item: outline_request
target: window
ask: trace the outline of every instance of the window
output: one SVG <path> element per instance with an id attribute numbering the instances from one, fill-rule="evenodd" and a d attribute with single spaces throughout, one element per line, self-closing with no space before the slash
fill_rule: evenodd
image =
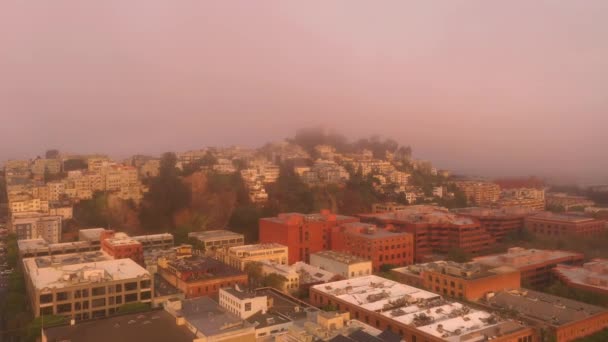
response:
<path id="1" fill-rule="evenodd" d="M 146 300 L 151 299 L 151 292 L 149 291 L 144 291 L 146 292 L 141 292 L 140 295 L 140 299 L 142 300 Z"/>
<path id="2" fill-rule="evenodd" d="M 61 304 L 57 305 L 57 313 L 64 313 L 72 311 L 72 304 L 70 303 L 66 303 L 68 304 Z"/>
<path id="3" fill-rule="evenodd" d="M 132 291 L 137 289 L 137 282 L 129 282 L 124 284 L 125 290 L 126 291 Z"/>
<path id="4" fill-rule="evenodd" d="M 106 301 L 105 298 L 99 298 L 97 299 L 93 299 L 92 302 L 92 307 L 95 308 L 102 307 L 106 305 Z"/>
<path id="5" fill-rule="evenodd" d="M 42 294 L 44 295 L 40 295 L 40 302 L 41 304 L 48 303 L 52 302 L 53 297 L 52 294 Z"/>
<path id="6" fill-rule="evenodd" d="M 131 293 L 133 294 L 129 294 L 125 295 L 125 303 L 129 303 L 138 301 L 138 297 L 137 293 Z"/>
<path id="7" fill-rule="evenodd" d="M 92 289 L 92 295 L 95 296 L 105 295 L 106 291 L 106 288 L 104 287 L 96 287 Z"/>
<path id="8" fill-rule="evenodd" d="M 252 306 L 251 302 L 246 302 L 248 303 L 245 303 L 244 311 L 251 311 L 252 307 Z"/>
<path id="9" fill-rule="evenodd" d="M 52 315 L 53 313 L 53 308 L 52 306 L 48 306 L 50 307 L 40 308 L 40 314 L 41 316 L 46 315 Z"/>
<path id="10" fill-rule="evenodd" d="M 68 293 L 66 292 L 59 292 L 57 293 L 56 294 L 56 301 L 64 301 L 68 299 Z"/>
<path id="11" fill-rule="evenodd" d="M 122 296 L 116 296 L 115 299 L 115 303 L 118 304 L 122 304 Z"/>

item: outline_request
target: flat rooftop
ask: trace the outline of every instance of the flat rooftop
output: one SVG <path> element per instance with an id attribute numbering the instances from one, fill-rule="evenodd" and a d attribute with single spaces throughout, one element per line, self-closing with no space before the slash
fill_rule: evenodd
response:
<path id="1" fill-rule="evenodd" d="M 102 233 L 106 231 L 106 229 L 104 228 L 90 228 L 86 229 L 80 229 L 79 232 L 79 236 L 89 241 L 99 241 Z"/>
<path id="2" fill-rule="evenodd" d="M 357 218 L 352 216 L 348 216 L 335 214 L 327 214 L 317 213 L 307 214 L 292 212 L 290 213 L 282 213 L 275 217 L 270 217 L 262 218 L 262 220 L 273 221 L 273 222 L 282 223 L 286 224 L 293 220 L 294 217 L 299 218 L 306 222 L 316 221 L 319 222 L 341 221 L 350 220 L 357 220 Z"/>
<path id="3" fill-rule="evenodd" d="M 18 240 L 18 247 L 20 252 L 35 251 L 43 250 L 48 249 L 59 249 L 72 247 L 76 248 L 83 247 L 88 247 L 92 245 L 87 241 L 82 241 L 66 242 L 50 244 L 45 240 L 41 238 L 36 239 Z"/>
<path id="4" fill-rule="evenodd" d="M 516 268 L 509 266 L 498 266 L 496 267 L 475 262 L 463 263 L 459 263 L 451 261 L 437 261 L 427 263 L 410 265 L 408 266 L 397 268 L 390 270 L 393 272 L 410 275 L 420 276 L 423 271 L 443 273 L 455 277 L 468 280 L 480 279 L 506 273 L 519 272 Z"/>
<path id="5" fill-rule="evenodd" d="M 242 238 L 245 236 L 242 234 L 236 233 L 229 230 L 207 230 L 209 231 L 194 232 L 188 233 L 188 237 L 196 238 L 203 241 L 206 240 L 231 239 L 234 238 Z"/>
<path id="6" fill-rule="evenodd" d="M 91 252 L 89 253 L 79 253 L 54 256 L 28 258 L 23 260 L 23 265 L 35 288 L 39 289 L 50 288 L 60 288 L 87 283 L 91 283 L 132 279 L 147 276 L 151 276 L 148 271 L 130 259 L 126 259 L 108 260 L 110 257 L 101 252 Z"/>
<path id="7" fill-rule="evenodd" d="M 561 214 L 549 212 L 541 212 L 534 215 L 529 216 L 530 219 L 547 220 L 564 222 L 575 223 L 591 222 L 596 221 L 600 221 L 593 218 L 575 214 L 567 214 L 561 213 Z"/>
<path id="8" fill-rule="evenodd" d="M 596 259 L 584 264 L 582 267 L 566 265 L 558 265 L 552 270 L 558 273 L 563 277 L 575 284 L 582 285 L 595 288 L 599 290 L 608 291 L 608 259 Z"/>
<path id="9" fill-rule="evenodd" d="M 410 235 L 410 233 L 400 232 L 394 232 L 387 229 L 378 227 L 373 224 L 364 223 L 360 222 L 353 222 L 340 225 L 340 227 L 344 227 L 345 231 L 351 234 L 370 239 L 392 237 L 396 237 L 406 235 Z"/>
<path id="10" fill-rule="evenodd" d="M 440 224 L 467 225 L 476 223 L 476 221 L 469 217 L 449 212 L 447 208 L 428 205 L 415 205 L 411 206 L 407 206 L 402 210 L 391 212 L 359 215 L 362 217 L 373 218 L 382 222 L 387 223 L 395 222 L 398 223 L 408 223 L 412 224 L 417 223 Z"/>
<path id="11" fill-rule="evenodd" d="M 230 247 L 231 252 L 232 251 L 237 251 L 250 252 L 270 249 L 283 248 L 287 248 L 287 246 L 277 243 L 261 243 L 259 244 L 254 244 Z"/>
<path id="12" fill-rule="evenodd" d="M 484 330 L 491 327 L 500 327 L 503 335 L 523 328 L 511 321 L 505 321 L 488 312 L 473 309 L 463 304 L 444 300 L 440 295 L 373 275 L 313 286 L 317 290 L 364 309 L 377 312 L 389 319 L 408 325 L 413 325 L 418 329 L 434 336 L 439 337 L 451 342 L 460 341 L 463 336 Z"/>
<path id="13" fill-rule="evenodd" d="M 62 342 L 66 341 L 75 342 L 105 342 L 109 341 L 122 342 L 135 341 L 158 342 L 164 342 L 168 341 L 177 342 L 191 342 L 195 339 L 195 335 L 184 325 L 178 326 L 174 317 L 164 310 L 156 310 L 147 312 L 126 315 L 80 323 L 69 327 L 69 325 L 45 329 L 45 334 L 47 338 L 48 342 Z"/>
<path id="14" fill-rule="evenodd" d="M 113 237 L 105 239 L 104 241 L 109 244 L 113 246 L 134 245 L 134 244 L 138 245 L 142 244 L 138 241 L 130 237 L 125 233 L 121 232 L 117 232 Z"/>
<path id="15" fill-rule="evenodd" d="M 240 275 L 244 274 L 244 273 L 219 261 L 208 257 L 194 256 L 192 257 L 174 260 L 169 262 L 168 265 L 180 272 L 186 273 L 191 272 L 192 274 L 188 279 L 188 281 L 195 281 L 229 276 Z"/>
<path id="16" fill-rule="evenodd" d="M 347 253 L 329 250 L 325 250 L 312 254 L 320 257 L 335 261 L 350 265 L 354 264 L 363 263 L 368 263 L 372 261 Z"/>
<path id="17" fill-rule="evenodd" d="M 169 240 L 173 240 L 174 238 L 172 234 L 168 233 L 162 233 L 158 234 L 153 234 L 136 236 L 130 237 L 133 239 L 141 242 L 148 241 Z"/>
<path id="18" fill-rule="evenodd" d="M 300 278 L 299 280 L 300 284 L 309 284 L 321 282 L 327 282 L 333 279 L 338 276 L 336 274 L 308 264 L 303 262 L 297 262 L 290 266 L 298 273 Z"/>
<path id="19" fill-rule="evenodd" d="M 251 324 L 223 308 L 209 297 L 201 297 L 199 298 L 182 300 L 182 309 L 178 311 L 191 325 L 208 337 L 220 334 L 238 331 L 245 328 L 254 328 Z"/>
<path id="20" fill-rule="evenodd" d="M 261 296 L 266 296 L 270 299 L 272 299 L 272 306 L 268 308 L 268 312 L 277 313 L 287 317 L 295 323 L 307 320 L 307 313 L 312 311 L 317 312 L 321 310 L 307 303 L 272 288 L 259 288 L 255 290 L 256 295 Z"/>
<path id="21" fill-rule="evenodd" d="M 536 211 L 530 208 L 524 207 L 513 207 L 495 208 L 473 207 L 467 207 L 469 208 L 453 209 L 451 212 L 462 215 L 468 215 L 479 218 L 522 218 L 536 212 Z"/>
<path id="22" fill-rule="evenodd" d="M 549 250 L 527 249 L 517 247 L 509 249 L 507 253 L 477 257 L 472 260 L 476 262 L 496 267 L 505 265 L 519 268 L 532 265 L 549 262 L 556 262 L 556 263 L 565 258 L 573 257 L 582 259 L 583 255 L 580 253 L 568 251 L 556 250 Z"/>
<path id="23" fill-rule="evenodd" d="M 504 309 L 516 310 L 519 315 L 541 321 L 554 326 L 559 326 L 574 322 L 583 320 L 595 315 L 608 312 L 605 308 L 600 307 L 568 299 L 526 289 L 518 289 L 509 291 L 502 291 L 494 294 L 488 301 L 491 306 Z"/>

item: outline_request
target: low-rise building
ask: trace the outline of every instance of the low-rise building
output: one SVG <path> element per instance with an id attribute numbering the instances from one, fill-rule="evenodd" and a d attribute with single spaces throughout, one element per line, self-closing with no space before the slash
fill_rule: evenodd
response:
<path id="1" fill-rule="evenodd" d="M 67 255 L 27 258 L 23 260 L 23 266 L 27 291 L 34 316 L 47 315 L 62 315 L 77 320 L 103 317 L 114 314 L 119 307 L 125 304 L 140 302 L 147 303 L 151 301 L 153 294 L 152 278 L 146 270 L 130 259 L 120 259 L 114 260 L 104 252 L 90 252 Z"/>
<path id="2" fill-rule="evenodd" d="M 460 303 L 445 300 L 440 295 L 383 278 L 371 275 L 314 286 L 310 290 L 311 303 L 318 307 L 332 306 L 339 311 L 349 312 L 351 316 L 378 329 L 391 331 L 407 341 L 427 341 L 431 342 L 448 341 L 486 341 L 490 339 L 498 341 L 536 341 L 537 336 L 534 330 L 515 321 L 503 319 L 489 312 L 474 309 Z"/>
<path id="3" fill-rule="evenodd" d="M 52 202 L 49 208 L 49 215 L 57 216 L 61 216 L 63 220 L 68 220 L 73 218 L 73 206 L 69 204 L 64 204 L 58 203 L 56 204 Z"/>
<path id="4" fill-rule="evenodd" d="M 564 284 L 569 287 L 592 292 L 604 295 L 608 295 L 608 259 L 594 259 L 580 266 L 562 265 L 557 265 L 553 270 L 554 275 Z"/>
<path id="5" fill-rule="evenodd" d="M 74 325 L 67 325 L 48 328 L 45 327 L 42 332 L 42 342 L 62 342 L 66 341 L 75 342 L 96 342 L 119 341 L 142 341 L 153 342 L 151 341 L 192 342 L 197 341 L 194 333 L 190 331 L 184 323 L 178 325 L 177 319 L 166 311 L 160 310 L 123 315 L 87 322 L 80 322 Z"/>
<path id="6" fill-rule="evenodd" d="M 188 299 L 181 301 L 170 301 L 164 309 L 175 317 L 177 324 L 186 326 L 196 337 L 193 342 L 203 341 L 214 342 L 220 342 L 224 341 L 229 342 L 239 341 L 246 342 L 255 342 L 255 327 L 250 323 L 225 309 L 209 297 L 202 297 L 200 298 Z"/>
<path id="7" fill-rule="evenodd" d="M 172 234 L 168 233 L 159 233 L 161 234 L 156 234 L 142 235 L 130 237 L 134 240 L 140 242 L 144 250 L 162 249 L 166 249 L 174 247 L 174 238 Z"/>
<path id="8" fill-rule="evenodd" d="M 396 280 L 409 285 L 454 298 L 476 301 L 487 293 L 508 289 L 519 288 L 521 284 L 521 278 L 519 269 L 508 266 L 493 267 L 477 263 L 459 263 L 448 261 L 439 261 L 423 264 L 417 264 L 390 270 Z"/>
<path id="9" fill-rule="evenodd" d="M 344 278 L 352 278 L 372 274 L 372 261 L 352 254 L 330 250 L 310 254 L 310 265 L 314 266 L 341 276 Z"/>
<path id="10" fill-rule="evenodd" d="M 393 202 L 386 202 L 382 203 L 376 203 L 372 205 L 372 212 L 375 213 L 393 212 L 407 209 L 407 206 L 399 203 Z"/>
<path id="11" fill-rule="evenodd" d="M 124 233 L 115 233 L 112 231 L 105 231 L 110 235 L 106 237 L 102 233 L 101 244 L 101 249 L 116 259 L 129 258 L 141 265 L 144 265 L 143 252 L 143 247 L 141 243 Z"/>
<path id="12" fill-rule="evenodd" d="M 516 289 L 489 294 L 486 301 L 490 308 L 514 312 L 519 318 L 548 332 L 548 340 L 559 342 L 570 342 L 590 335 L 608 327 L 608 310 L 604 308 L 564 298 L 525 289 Z"/>
<path id="13" fill-rule="evenodd" d="M 210 231 L 193 232 L 188 234 L 188 238 L 193 238 L 199 240 L 202 244 L 204 248 L 205 252 L 213 252 L 219 249 L 224 248 L 235 246 L 239 246 L 244 244 L 244 235 L 227 230 L 208 230 Z"/>
<path id="14" fill-rule="evenodd" d="M 276 243 L 265 243 L 261 244 L 256 244 L 230 247 L 219 254 L 219 259 L 225 263 L 239 270 L 244 270 L 246 265 L 251 262 L 257 262 L 266 261 L 283 265 L 286 265 L 288 260 L 288 249 L 286 246 Z"/>
<path id="15" fill-rule="evenodd" d="M 273 274 L 278 274 L 282 276 L 286 279 L 281 290 L 286 293 L 292 293 L 299 290 L 307 290 L 310 286 L 336 280 L 343 278 L 336 274 L 308 264 L 303 262 L 297 262 L 291 265 L 285 265 L 269 262 L 262 262 L 262 271 L 263 275 Z"/>
<path id="16" fill-rule="evenodd" d="M 246 274 L 219 261 L 208 257 L 192 256 L 194 257 L 180 259 L 159 263 L 158 273 L 170 284 L 186 294 L 186 298 L 191 298 L 212 295 L 218 293 L 220 288 L 234 286 L 234 285 L 247 286 L 248 279 Z"/>
<path id="17" fill-rule="evenodd" d="M 78 235 L 79 242 L 80 241 L 85 241 L 89 242 L 93 245 L 100 246 L 101 244 L 101 240 L 102 234 L 107 231 L 105 228 L 89 228 L 85 229 L 80 229 Z"/>
<path id="18" fill-rule="evenodd" d="M 521 273 L 522 286 L 531 286 L 535 287 L 547 285 L 551 278 L 551 271 L 556 265 L 560 264 L 577 265 L 582 264 L 585 256 L 581 253 L 557 250 L 549 250 L 527 249 L 519 247 L 514 247 L 509 249 L 506 253 L 478 257 L 473 259 L 473 261 L 493 267 L 508 266 L 519 269 Z"/>
<path id="19" fill-rule="evenodd" d="M 27 258 L 41 256 L 45 256 L 67 254 L 96 251 L 99 250 L 99 246 L 95 246 L 85 241 L 81 241 L 57 243 L 49 243 L 45 240 L 41 238 L 35 238 L 37 239 L 22 240 L 18 240 L 19 256 L 22 258 Z"/>
<path id="20" fill-rule="evenodd" d="M 548 212 L 542 212 L 526 217 L 525 222 L 525 227 L 531 232 L 537 235 L 545 236 L 555 238 L 563 238 L 571 236 L 589 237 L 603 235 L 606 231 L 605 221 L 575 214 L 559 214 Z"/>

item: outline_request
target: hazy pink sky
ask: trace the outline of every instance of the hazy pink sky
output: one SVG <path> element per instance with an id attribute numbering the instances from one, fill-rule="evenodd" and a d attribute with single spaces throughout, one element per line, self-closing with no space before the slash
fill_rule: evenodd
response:
<path id="1" fill-rule="evenodd" d="M 594 181 L 608 181 L 608 135 L 608 1 L 529 1 L 432 1 L 158 1 L 154 0 L 50 1 L 3 0 L 0 4 L 0 159 L 31 157 L 53 147 L 72 152 L 102 152 L 118 155 L 192 149 L 202 146 L 240 144 L 255 146 L 292 135 L 298 127 L 323 124 L 352 137 L 380 134 L 413 146 L 415 157 L 431 159 L 441 167 L 487 175 L 526 174 L 571 176 Z"/>

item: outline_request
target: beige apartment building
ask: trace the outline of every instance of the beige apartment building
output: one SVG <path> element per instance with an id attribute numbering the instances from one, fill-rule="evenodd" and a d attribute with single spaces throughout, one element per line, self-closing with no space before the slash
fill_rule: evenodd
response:
<path id="1" fill-rule="evenodd" d="M 38 198 L 33 198 L 31 195 L 23 195 L 9 196 L 9 209 L 10 213 L 36 212 L 47 213 L 49 212 L 49 202 L 45 200 L 41 200 Z"/>
<path id="2" fill-rule="evenodd" d="M 82 320 L 105 317 L 114 314 L 122 305 L 139 302 L 146 303 L 151 302 L 153 295 L 153 280 L 148 271 L 130 259 L 123 259 L 113 260 L 102 252 L 91 252 L 87 253 L 71 254 L 58 256 L 29 258 L 22 260 L 27 291 L 35 318 L 44 315 L 61 315 L 77 320 Z"/>
<path id="3" fill-rule="evenodd" d="M 283 265 L 286 265 L 288 261 L 288 247 L 277 243 L 264 243 L 262 244 L 256 244 L 230 247 L 220 253 L 219 259 L 223 262 L 239 270 L 244 270 L 246 265 L 251 262 L 256 262 L 267 261 Z"/>
<path id="4" fill-rule="evenodd" d="M 315 266 L 327 271 L 337 274 L 346 279 L 351 278 L 368 275 L 372 274 L 372 261 L 353 255 L 347 253 L 328 250 L 319 252 L 310 255 L 310 265 Z"/>
<path id="5" fill-rule="evenodd" d="M 29 212 L 25 213 L 16 213 L 11 216 L 10 227 L 11 232 L 17 235 L 17 240 L 42 238 L 49 243 L 57 243 L 61 241 L 62 225 L 62 220 L 61 216 L 55 216 L 34 212 Z"/>

